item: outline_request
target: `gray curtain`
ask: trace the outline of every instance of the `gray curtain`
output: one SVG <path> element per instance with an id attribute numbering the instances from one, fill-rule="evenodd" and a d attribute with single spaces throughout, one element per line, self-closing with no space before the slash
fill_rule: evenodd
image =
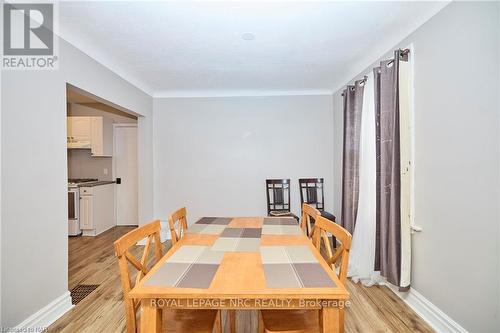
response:
<path id="1" fill-rule="evenodd" d="M 361 114 L 363 102 L 364 80 L 359 80 L 353 85 L 347 86 L 343 93 L 344 131 L 343 144 L 342 205 L 342 212 L 341 225 L 352 234 L 354 229 L 357 213 L 359 194 L 359 152 L 360 146 Z"/>
<path id="2" fill-rule="evenodd" d="M 400 130 L 399 107 L 399 63 L 402 51 L 397 50 L 394 59 L 381 62 L 380 67 L 374 68 L 375 86 L 375 100 L 377 171 L 377 192 L 376 203 L 377 207 L 376 226 L 376 241 L 375 270 L 379 270 L 382 276 L 386 277 L 390 283 L 400 286 L 401 268 L 401 253 L 400 174 Z"/>

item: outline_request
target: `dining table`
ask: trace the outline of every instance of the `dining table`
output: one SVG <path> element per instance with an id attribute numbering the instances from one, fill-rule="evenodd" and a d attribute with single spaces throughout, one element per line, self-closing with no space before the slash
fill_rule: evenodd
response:
<path id="1" fill-rule="evenodd" d="M 335 273 L 299 226 L 294 218 L 286 217 L 203 217 L 187 228 L 181 237 L 130 292 L 129 297 L 140 300 L 141 314 L 140 324 L 141 332 L 160 332 L 162 325 L 161 309 L 189 309 L 276 310 L 303 309 L 318 310 L 319 321 L 321 332 L 343 332 L 344 307 L 349 304 L 349 293 Z"/>

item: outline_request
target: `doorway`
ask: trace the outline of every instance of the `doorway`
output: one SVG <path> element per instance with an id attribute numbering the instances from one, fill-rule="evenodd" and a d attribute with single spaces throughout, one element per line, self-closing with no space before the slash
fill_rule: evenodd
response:
<path id="1" fill-rule="evenodd" d="M 133 228 L 122 225 L 138 225 L 138 116 L 130 111 L 74 86 L 68 84 L 66 91 L 67 110 L 66 114 L 67 132 L 68 209 L 68 288 L 71 292 L 72 302 L 76 304 L 104 284 L 105 277 L 95 273 L 101 271 L 100 254 L 105 253 L 114 254 L 113 242 L 119 237 Z M 94 256 L 89 254 L 89 247 L 98 250 Z"/>

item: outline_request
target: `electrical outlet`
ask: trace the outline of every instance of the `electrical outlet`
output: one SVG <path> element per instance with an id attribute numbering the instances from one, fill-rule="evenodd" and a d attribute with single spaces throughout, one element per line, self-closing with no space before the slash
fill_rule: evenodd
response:
<path id="1" fill-rule="evenodd" d="M 103 170 L 103 174 L 106 175 L 108 175 L 108 168 L 104 168 Z"/>

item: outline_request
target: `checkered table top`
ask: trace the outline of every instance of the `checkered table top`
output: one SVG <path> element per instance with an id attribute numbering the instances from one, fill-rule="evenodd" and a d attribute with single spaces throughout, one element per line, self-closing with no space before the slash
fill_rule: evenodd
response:
<path id="1" fill-rule="evenodd" d="M 321 289 L 324 294 L 338 289 L 339 283 L 337 277 L 321 258 L 318 252 L 304 235 L 295 219 L 286 217 L 238 217 L 234 218 L 218 217 L 204 217 L 189 227 L 184 236 L 153 268 L 139 284 L 139 288 L 162 288 L 178 294 L 195 289 L 208 295 L 212 292 L 237 292 L 239 288 L 249 292 L 264 291 L 268 293 L 285 289 L 294 290 Z M 227 283 L 228 279 L 241 283 Z"/>

